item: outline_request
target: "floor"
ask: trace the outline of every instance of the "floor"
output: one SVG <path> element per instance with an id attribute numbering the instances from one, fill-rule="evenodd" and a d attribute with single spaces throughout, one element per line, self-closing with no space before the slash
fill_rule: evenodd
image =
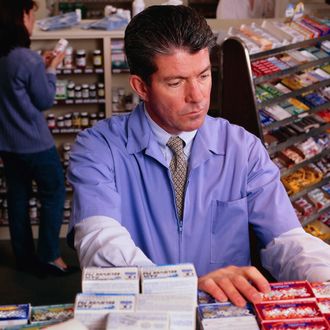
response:
<path id="1" fill-rule="evenodd" d="M 81 291 L 81 272 L 77 272 L 63 277 L 48 276 L 44 278 L 39 278 L 31 274 L 17 271 L 15 268 L 14 258 L 11 250 L 10 241 L 6 240 L 0 240 L 0 305 L 29 303 L 33 306 L 47 305 L 54 304 L 73 303 L 77 293 Z M 78 261 L 75 252 L 67 246 L 65 239 L 61 239 L 61 249 L 64 260 L 69 264 L 78 266 Z"/>

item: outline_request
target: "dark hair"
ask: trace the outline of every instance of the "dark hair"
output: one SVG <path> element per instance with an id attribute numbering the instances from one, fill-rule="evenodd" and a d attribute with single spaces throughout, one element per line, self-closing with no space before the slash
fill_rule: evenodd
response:
<path id="1" fill-rule="evenodd" d="M 38 7 L 36 2 L 33 0 L 0 0 L 0 56 L 6 56 L 13 48 L 18 47 L 30 47 L 30 43 L 31 43 L 29 34 L 24 24 L 24 13 L 28 14 L 31 9 L 35 9 Z"/>
<path id="2" fill-rule="evenodd" d="M 155 6 L 151 6 L 132 18 L 125 31 L 125 51 L 131 74 L 139 75 L 147 84 L 150 84 L 150 76 L 158 70 L 153 60 L 156 54 L 169 54 L 173 53 L 174 49 L 183 49 L 192 54 L 206 48 L 210 50 L 216 44 L 215 37 L 203 16 L 199 15 L 193 8 L 181 5 L 177 6 L 169 5 L 159 5 Z"/>

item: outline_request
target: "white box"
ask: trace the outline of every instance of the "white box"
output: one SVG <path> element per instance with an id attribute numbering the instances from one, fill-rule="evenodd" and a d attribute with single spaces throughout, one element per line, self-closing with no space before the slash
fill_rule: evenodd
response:
<path id="1" fill-rule="evenodd" d="M 107 268 L 93 267 L 83 268 L 82 277 L 82 292 L 87 293 L 100 293 L 123 294 L 139 294 L 139 276 L 137 267 L 115 267 Z"/>
<path id="2" fill-rule="evenodd" d="M 152 329 L 163 330 L 169 330 L 169 317 L 168 313 L 164 312 L 155 312 L 151 313 L 147 312 L 136 312 L 123 312 L 119 313 L 115 312 L 110 312 L 107 317 L 107 321 L 106 330 L 143 330 L 147 329 L 152 330 Z"/>
<path id="3" fill-rule="evenodd" d="M 148 294 L 155 293 L 170 293 L 179 294 L 188 293 L 194 295 L 195 304 L 197 304 L 197 292 L 198 280 L 195 269 L 193 264 L 186 263 L 188 264 L 169 265 L 159 266 L 142 267 L 140 270 L 141 280 L 141 289 L 142 293 Z"/>
<path id="4" fill-rule="evenodd" d="M 134 295 L 121 295 L 101 294 L 97 294 L 81 293 L 76 295 L 75 304 L 74 314 L 74 318 L 79 320 L 82 323 L 89 329 L 96 330 L 101 330 L 105 329 L 106 323 L 107 314 L 112 311 L 121 312 L 127 312 L 135 310 L 135 304 L 136 304 Z"/>
<path id="5" fill-rule="evenodd" d="M 190 330 L 195 329 L 196 323 L 196 306 L 195 295 L 189 294 L 141 294 L 136 296 L 136 311 L 143 311 L 152 313 L 157 312 L 165 312 L 169 313 L 170 323 L 170 330 Z"/>

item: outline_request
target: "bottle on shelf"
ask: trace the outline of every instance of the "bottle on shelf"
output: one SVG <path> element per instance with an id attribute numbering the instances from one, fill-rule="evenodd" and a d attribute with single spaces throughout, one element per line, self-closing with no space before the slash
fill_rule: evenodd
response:
<path id="1" fill-rule="evenodd" d="M 144 0 L 134 0 L 132 4 L 132 15 L 133 17 L 145 9 L 145 4 Z"/>

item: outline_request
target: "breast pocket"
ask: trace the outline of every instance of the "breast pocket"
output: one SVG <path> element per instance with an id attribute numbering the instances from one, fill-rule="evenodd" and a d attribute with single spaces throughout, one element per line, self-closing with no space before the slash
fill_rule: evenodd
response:
<path id="1" fill-rule="evenodd" d="M 231 265 L 234 264 L 238 266 L 247 265 L 250 257 L 249 244 L 248 215 L 247 198 L 225 202 L 216 200 L 212 201 L 211 208 L 211 263 L 217 263 L 221 266 Z"/>

